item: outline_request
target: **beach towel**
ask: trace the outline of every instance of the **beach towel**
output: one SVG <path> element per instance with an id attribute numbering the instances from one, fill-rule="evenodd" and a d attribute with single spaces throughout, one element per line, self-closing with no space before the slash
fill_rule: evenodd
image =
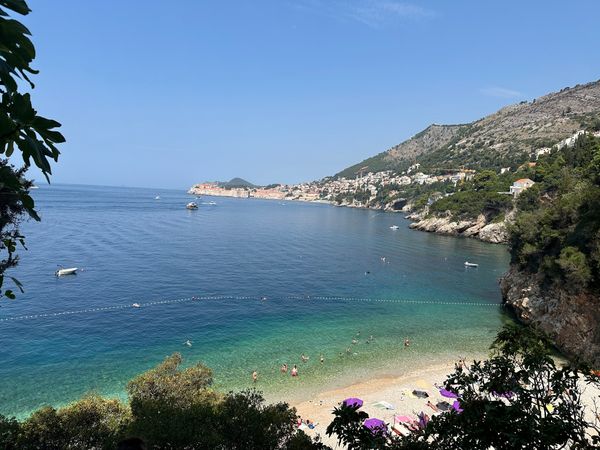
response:
<path id="1" fill-rule="evenodd" d="M 428 398 L 429 396 L 430 395 L 426 392 L 421 390 L 414 390 L 413 389 L 412 394 L 418 398 Z"/>
<path id="2" fill-rule="evenodd" d="M 374 407 L 390 410 L 394 410 L 395 408 L 395 406 L 388 402 L 384 401 L 379 401 L 373 404 Z"/>

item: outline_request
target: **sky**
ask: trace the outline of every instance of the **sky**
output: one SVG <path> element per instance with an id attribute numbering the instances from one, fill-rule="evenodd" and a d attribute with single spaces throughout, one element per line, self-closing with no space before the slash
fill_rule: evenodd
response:
<path id="1" fill-rule="evenodd" d="M 599 1 L 510 1 L 282 0 L 173 0 L 169 2 L 150 0 L 27 0 L 32 12 L 22 20 L 30 29 L 37 52 L 33 103 L 41 115 L 61 121 L 67 142 L 60 147 L 62 154 L 53 169 L 52 182 L 185 189 L 197 182 L 241 177 L 258 184 L 289 183 L 320 179 L 404 141 L 432 123 L 463 123 L 473 121 L 509 104 L 532 99 L 564 87 L 599 79 L 597 19 L 600 15 Z"/>

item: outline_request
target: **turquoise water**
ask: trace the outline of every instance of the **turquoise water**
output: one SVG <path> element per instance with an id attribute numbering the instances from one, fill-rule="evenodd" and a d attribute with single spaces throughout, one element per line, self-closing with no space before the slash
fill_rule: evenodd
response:
<path id="1" fill-rule="evenodd" d="M 0 331 L 0 413 L 22 415 L 44 404 L 61 405 L 91 391 L 122 396 L 128 379 L 153 366 L 173 352 L 180 351 L 188 363 L 203 362 L 212 368 L 218 388 L 235 389 L 251 386 L 250 373 L 256 369 L 260 375 L 258 386 L 271 396 L 287 398 L 345 380 L 350 382 L 378 373 L 398 373 L 439 360 L 485 351 L 504 319 L 496 279 L 507 269 L 508 257 L 505 247 L 412 231 L 401 215 L 329 206 L 321 204 L 218 198 L 201 198 L 198 211 L 183 208 L 191 197 L 178 191 L 62 185 L 42 187 L 34 193 L 43 221 L 24 225 L 29 247 L 15 273 L 27 288 L 15 301 L 1 301 Z M 278 369 L 283 362 L 299 365 L 300 378 L 283 377 Z M 57 264 L 85 269 L 75 276 L 55 278 Z M 464 269 L 464 260 L 479 262 L 479 269 Z M 400 343 L 409 336 L 413 345 L 405 352 Z M 312 358 L 301 364 L 301 352 Z M 317 362 L 322 352 L 326 363 Z M 400 230 L 388 228 L 398 223 Z M 129 307 L 136 301 L 141 308 Z M 365 343 L 370 334 L 375 340 Z"/>

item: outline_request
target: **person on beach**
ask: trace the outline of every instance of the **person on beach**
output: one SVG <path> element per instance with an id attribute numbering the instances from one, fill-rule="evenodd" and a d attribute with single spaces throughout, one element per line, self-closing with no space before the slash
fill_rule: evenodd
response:
<path id="1" fill-rule="evenodd" d="M 427 401 L 426 405 L 432 409 L 433 411 L 438 412 L 441 410 L 434 404 L 430 401 Z"/>
<path id="2" fill-rule="evenodd" d="M 256 383 L 258 379 L 258 376 L 257 371 L 253 371 L 252 376 L 253 382 Z"/>
<path id="3" fill-rule="evenodd" d="M 351 354 L 351 349 L 349 346 L 346 350 L 347 355 L 348 354 Z"/>
<path id="4" fill-rule="evenodd" d="M 296 365 L 294 365 L 291 371 L 291 376 L 293 377 L 297 377 L 298 375 L 298 370 Z"/>
<path id="5" fill-rule="evenodd" d="M 282 372 L 280 373 L 287 373 L 288 369 L 288 366 L 285 362 L 281 367 L 280 371 Z"/>

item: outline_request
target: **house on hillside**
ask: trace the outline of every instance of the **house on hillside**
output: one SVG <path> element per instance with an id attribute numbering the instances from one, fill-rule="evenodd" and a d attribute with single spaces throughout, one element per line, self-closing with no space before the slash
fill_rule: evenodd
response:
<path id="1" fill-rule="evenodd" d="M 527 189 L 535 184 L 535 182 L 528 178 L 523 178 L 525 179 L 520 179 L 514 182 L 510 187 L 510 194 L 511 194 L 515 197 L 516 197 L 523 191 Z"/>

